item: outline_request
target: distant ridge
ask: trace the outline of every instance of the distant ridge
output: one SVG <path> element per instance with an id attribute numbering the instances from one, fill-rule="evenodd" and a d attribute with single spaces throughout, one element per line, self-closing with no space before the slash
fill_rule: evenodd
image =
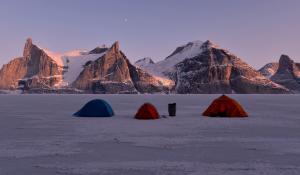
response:
<path id="1" fill-rule="evenodd" d="M 268 94 L 295 93 L 299 93 L 299 82 L 300 68 L 299 64 L 294 62 L 286 56 L 282 56 L 279 62 L 266 65 L 265 67 L 258 71 L 253 68 L 238 57 L 209 40 L 204 42 L 200 41 L 193 41 L 178 47 L 168 56 L 164 59 L 155 63 L 152 59 L 147 57 L 137 61 L 132 65 L 126 56 L 120 49 L 119 42 L 115 42 L 111 47 L 102 46 L 89 50 L 77 50 L 61 54 L 50 51 L 39 47 L 34 44 L 31 38 L 27 38 L 24 48 L 23 56 L 14 59 L 0 69 L 0 90 L 20 90 L 24 93 L 106 93 L 110 94 L 133 93 L 175 93 L 186 94 L 219 93 Z"/>

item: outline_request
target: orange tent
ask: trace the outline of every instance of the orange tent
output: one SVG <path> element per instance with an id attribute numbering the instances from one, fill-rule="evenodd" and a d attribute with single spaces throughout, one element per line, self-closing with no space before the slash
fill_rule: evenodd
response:
<path id="1" fill-rule="evenodd" d="M 203 114 L 203 116 L 216 117 L 248 117 L 248 115 L 244 110 L 242 106 L 236 101 L 233 99 L 232 99 L 225 95 L 222 95 L 222 96 L 214 100 L 212 103 L 206 110 Z"/>
<path id="2" fill-rule="evenodd" d="M 159 118 L 159 114 L 156 109 L 155 106 L 149 103 L 146 103 L 142 105 L 139 109 L 135 116 L 136 119 L 141 119 L 145 120 L 152 119 L 157 119 Z"/>

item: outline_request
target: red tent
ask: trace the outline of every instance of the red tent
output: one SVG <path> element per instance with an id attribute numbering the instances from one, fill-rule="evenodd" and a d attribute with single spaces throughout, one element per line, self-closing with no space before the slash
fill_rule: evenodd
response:
<path id="1" fill-rule="evenodd" d="M 151 119 L 157 119 L 159 118 L 159 114 L 156 109 L 155 106 L 149 103 L 146 103 L 142 105 L 139 109 L 135 116 L 136 119 L 148 120 Z"/>
<path id="2" fill-rule="evenodd" d="M 212 103 L 206 110 L 203 114 L 203 116 L 216 117 L 248 117 L 248 115 L 244 110 L 242 106 L 236 101 L 233 99 L 232 99 L 225 95 L 222 95 L 222 96 L 214 100 Z"/>

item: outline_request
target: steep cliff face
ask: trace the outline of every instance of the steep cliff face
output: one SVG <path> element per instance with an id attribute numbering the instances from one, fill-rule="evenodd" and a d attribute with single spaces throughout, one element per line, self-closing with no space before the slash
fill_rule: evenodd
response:
<path id="1" fill-rule="evenodd" d="M 25 59 L 22 57 L 18 58 L 16 58 L 11 61 L 7 64 L 4 65 L 0 71 L 0 89 L 14 89 L 18 88 L 18 80 L 24 78 L 27 73 L 27 69 L 26 67 L 27 63 Z"/>
<path id="2" fill-rule="evenodd" d="M 127 67 L 128 67 L 126 60 L 124 59 L 124 55 L 119 50 L 119 44 L 115 43 L 106 53 L 106 54 L 94 61 L 89 62 L 84 66 L 84 70 L 81 72 L 79 76 L 73 84 L 74 87 L 80 89 L 96 93 L 119 93 L 117 92 L 124 93 L 134 93 L 135 89 L 132 81 L 131 80 L 129 71 Z"/>
<path id="3" fill-rule="evenodd" d="M 270 79 L 275 82 L 284 86 L 298 93 L 300 92 L 300 64 L 298 63 L 296 63 L 286 55 L 283 55 L 280 57 L 278 70 L 276 72 Z"/>
<path id="4" fill-rule="evenodd" d="M 152 76 L 145 72 L 136 68 L 136 67 L 131 64 L 124 54 L 120 51 L 118 42 L 112 45 L 103 56 L 94 61 L 90 61 L 85 65 L 83 70 L 72 86 L 78 89 L 93 93 L 136 93 L 140 92 L 145 93 L 152 93 L 161 91 L 165 88 L 163 84 Z"/>
<path id="5" fill-rule="evenodd" d="M 25 78 L 29 78 L 33 76 L 44 77 L 48 77 L 57 75 L 61 75 L 61 69 L 53 59 L 47 55 L 44 51 L 33 44 L 31 39 L 28 39 L 25 45 L 23 56 L 27 64 L 27 73 L 25 77 Z"/>
<path id="6" fill-rule="evenodd" d="M 228 65 L 230 58 L 225 54 L 217 50 L 206 50 L 200 55 L 193 58 L 184 60 L 176 65 L 177 70 L 176 73 L 176 91 L 179 93 L 231 93 L 230 80 L 229 82 L 231 71 L 231 65 Z M 217 57 L 211 57 L 211 54 L 215 54 Z"/>
<path id="7" fill-rule="evenodd" d="M 134 84 L 136 89 L 141 93 L 156 93 L 160 92 L 163 93 L 167 93 L 173 89 L 175 84 L 174 81 L 168 79 L 156 77 L 152 75 L 151 75 L 143 70 L 132 65 L 131 65 L 128 60 L 128 67 L 130 72 L 131 78 Z"/>
<path id="8" fill-rule="evenodd" d="M 52 58 L 49 57 L 44 51 L 33 44 L 31 39 L 27 39 L 26 43 L 24 48 L 23 57 L 17 58 L 8 63 L 9 64 L 4 65 L 0 71 L 0 89 L 17 89 L 20 83 L 28 88 L 49 87 L 53 86 L 60 78 L 61 73 L 61 69 Z"/>
<path id="9" fill-rule="evenodd" d="M 290 90 L 282 86 L 271 81 L 246 63 L 244 62 L 240 59 L 234 56 L 233 57 L 234 59 L 232 63 L 232 70 L 230 78 L 230 81 L 232 89 L 235 93 L 245 93 L 252 94 L 250 93 L 261 94 L 275 94 L 286 93 L 290 93 Z"/>

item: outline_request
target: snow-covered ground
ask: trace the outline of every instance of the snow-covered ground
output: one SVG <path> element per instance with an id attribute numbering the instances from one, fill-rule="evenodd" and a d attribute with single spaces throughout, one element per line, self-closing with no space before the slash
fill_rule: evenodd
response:
<path id="1" fill-rule="evenodd" d="M 242 104 L 251 117 L 239 119 L 202 117 L 201 114 L 217 95 L 0 95 L 0 175 L 128 175 L 259 175 L 300 175 L 300 95 L 230 95 Z M 76 118 L 71 115 L 92 98 L 102 98 L 107 100 L 115 110 L 116 116 L 109 118 Z M 157 106 L 161 115 L 167 115 L 167 103 L 177 102 L 178 114 L 175 118 L 167 118 L 151 121 L 142 121 L 133 119 L 134 114 L 140 105 L 145 102 L 151 102 Z"/>

